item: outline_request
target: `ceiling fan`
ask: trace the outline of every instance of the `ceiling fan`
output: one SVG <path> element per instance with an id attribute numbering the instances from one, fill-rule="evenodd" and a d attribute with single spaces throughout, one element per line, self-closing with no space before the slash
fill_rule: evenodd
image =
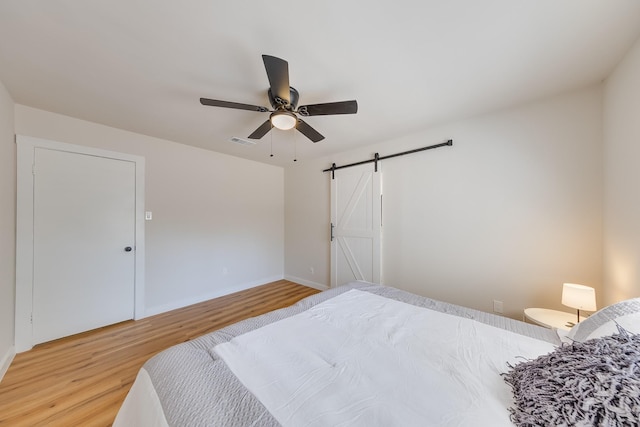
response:
<path id="1" fill-rule="evenodd" d="M 270 87 L 267 92 L 269 101 L 273 109 L 265 107 L 233 102 L 203 98 L 199 98 L 202 105 L 271 113 L 269 118 L 247 138 L 260 139 L 274 127 L 283 130 L 288 130 L 294 127 L 314 143 L 324 139 L 322 135 L 298 116 L 305 117 L 323 115 L 352 114 L 357 113 L 357 100 L 306 105 L 298 107 L 299 94 L 297 90 L 289 85 L 288 62 L 275 56 L 262 55 Z"/>

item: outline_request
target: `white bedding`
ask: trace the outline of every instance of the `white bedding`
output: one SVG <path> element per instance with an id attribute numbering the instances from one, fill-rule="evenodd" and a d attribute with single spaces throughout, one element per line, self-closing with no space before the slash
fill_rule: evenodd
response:
<path id="1" fill-rule="evenodd" d="M 146 370 L 141 368 L 132 387 L 125 399 L 113 423 L 113 427 L 168 427 L 160 401 L 150 378 Z"/>
<path id="2" fill-rule="evenodd" d="M 357 290 L 350 290 L 298 314 L 236 337 L 230 341 L 216 346 L 214 350 L 240 380 L 283 426 L 336 426 L 489 425 L 494 426 L 511 425 L 507 408 L 512 404 L 511 391 L 499 374 L 507 371 L 507 362 L 515 363 L 519 357 L 533 358 L 553 350 L 552 344 L 467 319 L 422 308 Z"/>

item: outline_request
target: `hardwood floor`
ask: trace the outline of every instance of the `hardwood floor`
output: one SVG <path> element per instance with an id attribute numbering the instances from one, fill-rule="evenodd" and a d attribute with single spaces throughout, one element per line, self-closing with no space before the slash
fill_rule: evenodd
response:
<path id="1" fill-rule="evenodd" d="M 110 426 L 139 369 L 151 356 L 168 347 L 194 338 L 246 318 L 255 316 L 290 305 L 319 291 L 283 280 L 137 321 L 129 321 L 39 345 L 27 352 L 18 354 L 0 384 L 0 426 Z"/>

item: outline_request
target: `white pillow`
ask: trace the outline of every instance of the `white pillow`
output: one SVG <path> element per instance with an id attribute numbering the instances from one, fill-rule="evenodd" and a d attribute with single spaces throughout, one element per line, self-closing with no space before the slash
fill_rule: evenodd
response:
<path id="1" fill-rule="evenodd" d="M 573 339 L 568 338 L 570 331 L 564 329 L 558 328 L 556 328 L 555 331 L 557 335 L 562 343 L 572 343 Z"/>
<path id="2" fill-rule="evenodd" d="M 612 335 L 619 332 L 617 325 L 619 325 L 629 332 L 636 333 L 640 333 L 640 312 L 629 314 L 618 317 L 614 320 L 609 321 L 603 324 L 594 331 L 587 335 L 586 340 Z"/>
<path id="3" fill-rule="evenodd" d="M 611 335 L 618 332 L 617 323 L 628 331 L 634 333 L 640 333 L 640 298 L 625 300 L 604 308 L 593 314 L 583 321 L 575 325 L 565 337 L 572 341 L 584 342 L 590 339 Z"/>

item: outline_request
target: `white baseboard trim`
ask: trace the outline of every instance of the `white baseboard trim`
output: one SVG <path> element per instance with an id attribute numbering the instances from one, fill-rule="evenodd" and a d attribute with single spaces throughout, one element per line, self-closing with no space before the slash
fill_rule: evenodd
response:
<path id="1" fill-rule="evenodd" d="M 248 289 L 283 279 L 282 275 L 266 278 L 217 290 L 206 294 L 195 297 L 185 299 L 158 306 L 145 308 L 145 312 L 144 317 L 148 317 L 195 304 Z"/>
<path id="2" fill-rule="evenodd" d="M 301 278 L 289 275 L 285 275 L 283 279 L 287 280 L 303 285 L 317 289 L 322 291 L 330 289 L 329 288 L 329 286 L 316 282 L 311 281 Z"/>
<path id="3" fill-rule="evenodd" d="M 14 345 L 13 347 L 12 345 L 5 354 L 0 361 L 0 380 L 1 382 L 4 376 L 11 364 L 16 354 Z"/>

